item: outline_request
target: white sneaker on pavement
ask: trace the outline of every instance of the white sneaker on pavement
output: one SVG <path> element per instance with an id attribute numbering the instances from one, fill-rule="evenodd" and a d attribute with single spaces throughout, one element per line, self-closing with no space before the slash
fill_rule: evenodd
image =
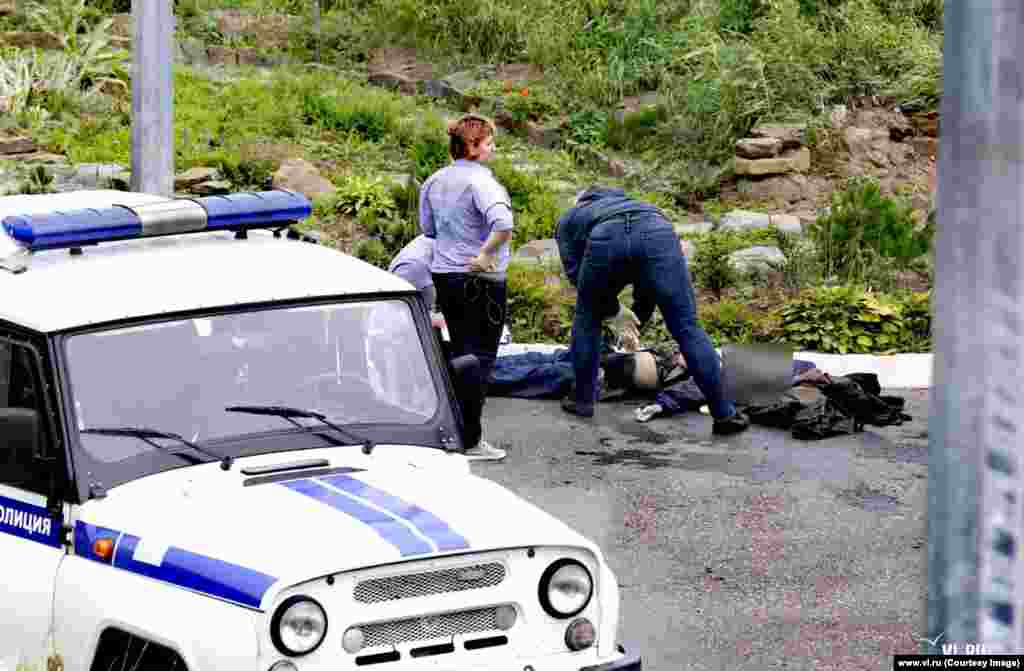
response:
<path id="1" fill-rule="evenodd" d="M 506 456 L 506 451 L 495 447 L 485 440 L 481 440 L 475 447 L 469 449 L 464 453 L 467 458 L 471 460 L 481 460 L 498 461 L 503 460 Z"/>

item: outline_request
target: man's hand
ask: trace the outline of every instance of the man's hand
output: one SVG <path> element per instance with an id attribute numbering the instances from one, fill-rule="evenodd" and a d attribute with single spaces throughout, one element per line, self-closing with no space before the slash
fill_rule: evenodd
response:
<path id="1" fill-rule="evenodd" d="M 632 311 L 623 305 L 620 305 L 620 309 L 617 315 L 610 320 L 609 327 L 620 341 L 623 347 L 626 351 L 633 352 L 640 348 L 639 329 L 640 321 Z"/>
<path id="2" fill-rule="evenodd" d="M 477 256 L 470 260 L 469 265 L 470 272 L 494 272 L 497 267 L 497 258 L 481 251 Z"/>

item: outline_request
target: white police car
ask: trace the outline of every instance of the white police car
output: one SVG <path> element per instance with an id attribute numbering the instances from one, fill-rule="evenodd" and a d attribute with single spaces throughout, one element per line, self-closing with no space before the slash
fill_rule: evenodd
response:
<path id="1" fill-rule="evenodd" d="M 0 669 L 371 670 L 625 671 L 641 668 L 640 657 L 616 644 L 619 589 L 598 548 L 557 520 L 486 479 L 471 475 L 460 442 L 451 380 L 420 295 L 402 280 L 344 254 L 305 241 L 288 227 L 311 209 L 302 195 L 281 191 L 184 200 L 108 191 L 0 198 L 0 556 Z"/>

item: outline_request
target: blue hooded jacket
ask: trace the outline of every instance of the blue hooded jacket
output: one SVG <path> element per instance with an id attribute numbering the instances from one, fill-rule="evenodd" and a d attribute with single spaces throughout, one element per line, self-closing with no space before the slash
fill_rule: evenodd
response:
<path id="1" fill-rule="evenodd" d="M 590 234 L 595 226 L 617 216 L 628 214 L 651 214 L 668 221 L 663 212 L 655 206 L 630 198 L 623 189 L 596 187 L 585 192 L 574 207 L 568 210 L 560 219 L 556 228 L 556 237 L 563 268 L 573 286 L 577 286 L 580 268 Z M 653 297 L 639 296 L 634 286 L 634 311 L 642 323 L 646 323 L 653 312 L 654 304 Z M 609 305 L 602 312 L 612 316 L 619 310 L 617 300 L 612 296 L 613 305 Z"/>

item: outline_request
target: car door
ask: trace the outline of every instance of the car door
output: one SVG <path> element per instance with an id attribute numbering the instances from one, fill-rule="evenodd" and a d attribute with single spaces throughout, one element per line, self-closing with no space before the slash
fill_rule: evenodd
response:
<path id="1" fill-rule="evenodd" d="M 62 520 L 60 514 L 51 514 L 47 509 L 47 495 L 54 481 L 52 469 L 60 468 L 65 460 L 39 461 L 32 452 L 36 443 L 50 454 L 56 453 L 51 418 L 44 395 L 42 357 L 32 343 L 0 330 L 0 556 L 5 574 L 0 587 L 0 668 L 17 668 L 20 663 L 45 670 L 52 613 L 53 593 L 58 567 L 65 554 L 61 536 Z M 30 421 L 34 410 L 37 421 L 34 432 Z M 33 432 L 36 437 L 26 439 Z"/>

